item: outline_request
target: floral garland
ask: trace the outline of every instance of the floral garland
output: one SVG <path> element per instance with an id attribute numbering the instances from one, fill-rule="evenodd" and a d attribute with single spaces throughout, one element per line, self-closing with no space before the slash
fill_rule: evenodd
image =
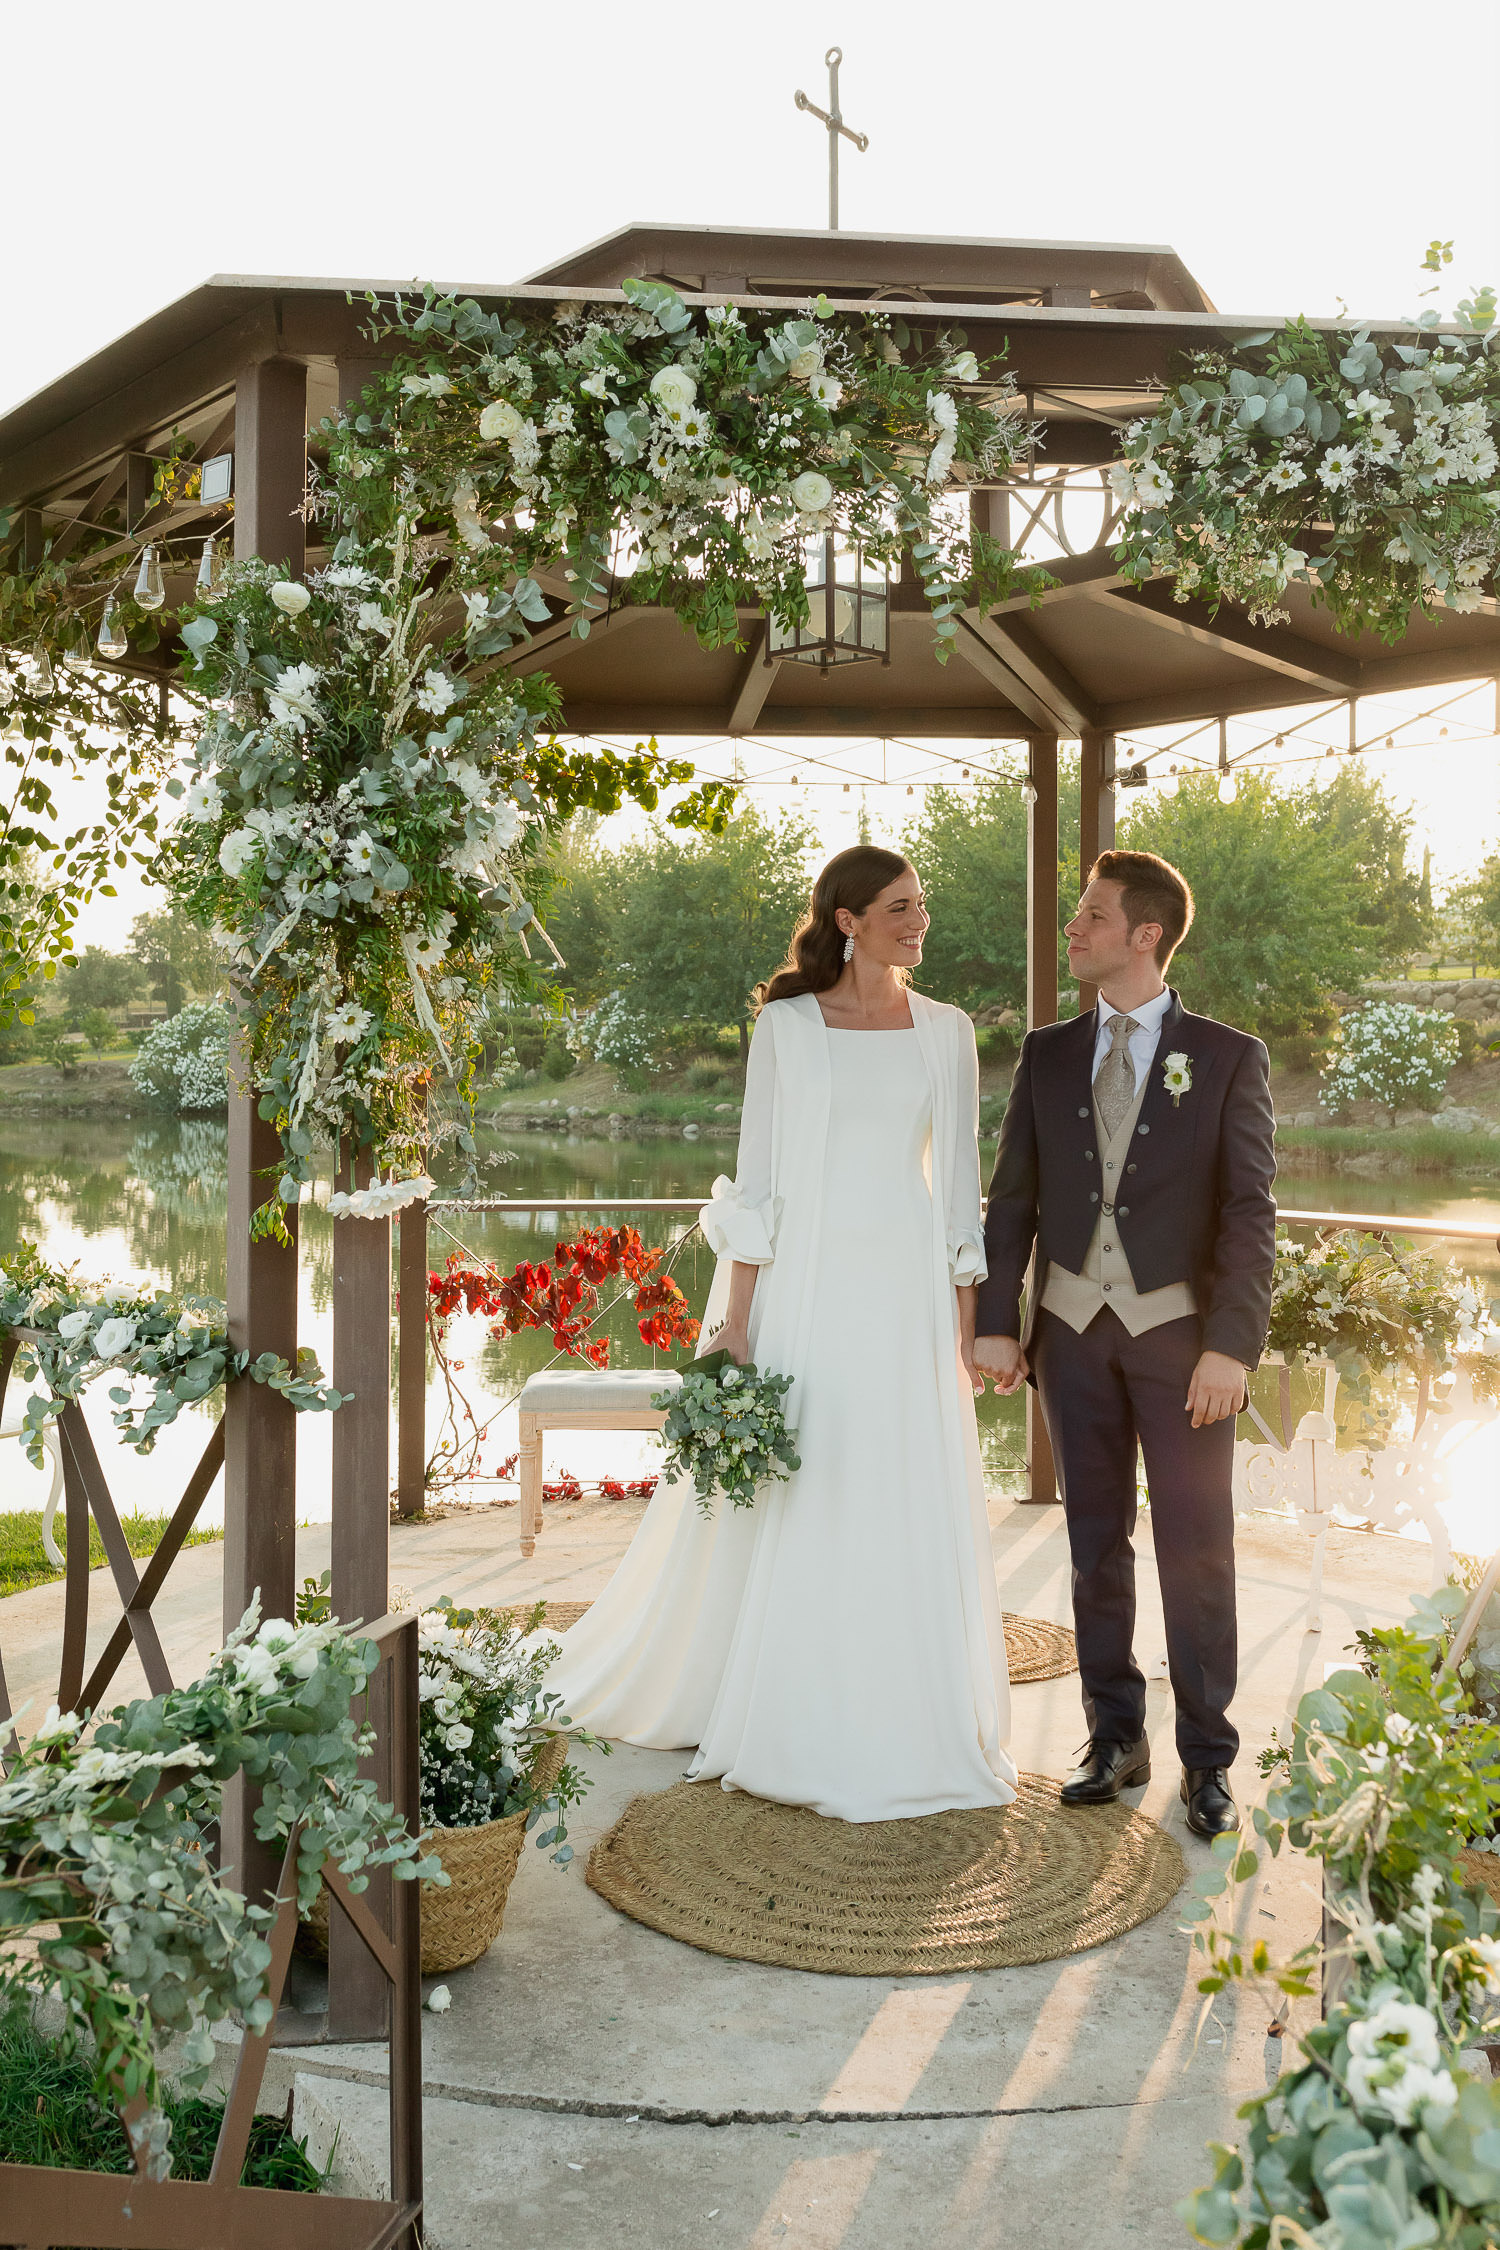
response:
<path id="1" fill-rule="evenodd" d="M 23 1429 L 25 1452 L 36 1468 L 43 1467 L 45 1426 L 105 1373 L 121 1378 L 110 1391 L 112 1419 L 124 1442 L 143 1455 L 153 1450 L 158 1431 L 228 1381 L 244 1376 L 275 1389 L 298 1411 L 334 1411 L 351 1397 L 325 1384 L 314 1352 L 300 1348 L 295 1371 L 276 1353 L 249 1354 L 229 1347 L 226 1308 L 215 1300 L 122 1282 L 82 1287 L 71 1270 L 47 1266 L 33 1246 L 24 1242 L 17 1251 L 0 1257 L 0 1331 L 20 1331 L 21 1341 L 14 1365 L 23 1378 L 46 1385 L 26 1398 Z M 135 1380 L 151 1384 L 150 1402 L 139 1406 L 128 1387 Z"/>
<path id="2" fill-rule="evenodd" d="M 1170 574 L 1177 599 L 1233 600 L 1262 623 L 1288 615 L 1281 603 L 1289 584 L 1304 585 L 1348 633 L 1372 628 L 1388 641 L 1402 637 L 1411 610 L 1475 610 L 1490 591 L 1499 556 L 1500 372 L 1495 329 L 1454 327 L 1415 343 L 1376 342 L 1365 328 L 1333 339 L 1300 320 L 1226 350 L 1193 354 L 1187 375 L 1169 386 L 1155 414 L 1132 425 L 1109 477 L 1127 511 L 1118 553 L 1131 578 Z"/>
<path id="3" fill-rule="evenodd" d="M 259 1618 L 254 1605 L 200 1681 L 120 1708 L 85 1741 L 79 1716 L 52 1709 L 0 1784 L 0 1936 L 37 1935 L 33 1954 L 0 1949 L 0 1991 L 32 1998 L 38 1985 L 62 2001 L 66 2045 L 90 2038 L 100 2099 L 145 2094 L 148 2104 L 130 2131 L 154 2178 L 170 2171 L 169 2124 L 161 2106 L 157 2045 L 175 2034 L 183 2037 L 181 2082 L 190 2089 L 206 2084 L 216 2061 L 211 2025 L 236 2010 L 254 2035 L 270 2018 L 268 1911 L 220 1885 L 201 1841 L 219 1815 L 223 1783 L 238 1771 L 262 1785 L 254 1826 L 262 1840 L 286 1839 L 300 1821 L 298 1898 L 310 1905 L 330 1855 L 359 1891 L 374 1867 L 388 1865 L 399 1878 L 447 1881 L 357 1770 L 373 1739 L 350 1710 L 378 1662 L 373 1644 L 349 1637 L 334 1621 L 302 1626 Z"/>
<path id="4" fill-rule="evenodd" d="M 1340 1672 L 1299 1701 L 1291 1743 L 1273 1745 L 1261 1761 L 1274 1783 L 1253 1816 L 1256 1843 L 1236 1835 L 1215 1841 L 1213 1864 L 1193 1880 L 1205 2002 L 1239 1982 L 1259 1988 L 1275 2007 L 1313 1993 L 1320 1948 L 1315 1944 L 1278 1963 L 1265 1940 L 1245 1941 L 1241 1890 L 1286 1843 L 1323 1861 L 1329 1914 L 1342 1931 L 1342 1986 L 1322 2023 L 1284 2041 L 1290 2057 L 1272 2090 L 1245 2103 L 1246 2153 L 1214 2144 L 1215 2179 L 1178 2207 L 1196 2240 L 1216 2245 L 1355 2243 L 1379 2250 L 1419 2244 L 1461 2250 L 1492 2241 L 1500 2221 L 1500 2084 L 1465 2075 L 1459 2054 L 1500 2031 L 1500 1918 L 1491 1904 L 1463 1886 L 1458 1856 L 1473 1838 L 1487 1836 L 1500 1812 L 1500 1731 L 1441 1663 L 1462 1593 L 1417 1603 L 1409 1626 L 1361 1635 L 1366 1668 Z"/>

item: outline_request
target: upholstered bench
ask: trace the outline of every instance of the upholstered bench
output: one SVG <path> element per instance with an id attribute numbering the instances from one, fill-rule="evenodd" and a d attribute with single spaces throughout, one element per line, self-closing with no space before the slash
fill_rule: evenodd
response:
<path id="1" fill-rule="evenodd" d="M 542 1522 L 543 1468 L 543 1433 L 548 1430 L 602 1429 L 659 1430 L 666 1415 L 651 1404 L 654 1396 L 679 1388 L 681 1377 L 675 1370 L 605 1370 L 547 1371 L 528 1378 L 519 1401 L 520 1554 L 531 1557 Z"/>

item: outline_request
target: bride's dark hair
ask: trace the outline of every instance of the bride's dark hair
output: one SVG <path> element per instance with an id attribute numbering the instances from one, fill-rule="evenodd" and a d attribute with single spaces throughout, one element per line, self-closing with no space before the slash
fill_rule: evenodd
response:
<path id="1" fill-rule="evenodd" d="M 845 934 L 834 919 L 839 909 L 863 916 L 877 896 L 908 870 L 909 864 L 899 853 L 862 843 L 838 853 L 823 869 L 813 887 L 809 907 L 794 932 L 786 962 L 766 981 L 754 988 L 757 1008 L 773 1001 L 827 990 L 837 982 L 844 968 Z"/>

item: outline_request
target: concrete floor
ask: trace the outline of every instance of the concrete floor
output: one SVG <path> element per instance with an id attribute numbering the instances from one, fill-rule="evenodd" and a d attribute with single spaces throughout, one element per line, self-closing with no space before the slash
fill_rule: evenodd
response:
<path id="1" fill-rule="evenodd" d="M 424 2017 L 430 2241 L 436 2250 L 724 2245 L 730 2250 L 906 2250 L 1011 2244 L 1051 2223 L 1086 2229 L 1091 2250 L 1186 2240 L 1172 2205 L 1209 2175 L 1204 2141 L 1235 2137 L 1234 2106 L 1265 2082 L 1266 2020 L 1259 2003 L 1223 2001 L 1200 2032 L 1191 1952 L 1172 1908 L 1110 1946 L 1060 1962 L 949 1978 L 849 1979 L 778 1970 L 702 1954 L 617 1915 L 582 1880 L 587 1849 L 635 1793 L 668 1787 L 684 1762 L 674 1755 L 627 1749 L 589 1760 L 597 1784 L 573 1827 L 579 1862 L 566 1874 L 526 1851 L 499 1942 L 479 1965 L 450 1979 L 452 2010 Z M 1428 1579 L 1426 1549 L 1350 1532 L 1329 1535 L 1323 1635 L 1304 1630 L 1309 1543 L 1289 1524 L 1251 1517 L 1240 1528 L 1242 1799 L 1256 1794 L 1254 1755 L 1362 1624 L 1396 1620 Z M 462 1600 L 585 1599 L 604 1584 L 638 1517 L 638 1505 L 588 1504 L 548 1519 L 533 1561 L 519 1559 L 514 1511 L 480 1513 L 393 1532 L 392 1581 L 422 1603 L 445 1591 Z M 351 2186 L 374 2189 L 384 2164 L 380 2050 L 326 2047 L 278 2055 L 267 2093 L 281 2100 L 297 2076 L 300 2115 L 316 2147 L 339 2135 L 338 2165 Z M 1006 1607 L 1066 1621 L 1069 1610 L 1062 1514 L 996 1500 L 991 1509 L 997 1572 Z M 1014 1751 L 1023 1769 L 1061 1776 L 1083 1734 L 1075 1675 L 1016 1690 Z M 185 1674 L 217 1641 L 218 1549 L 186 1553 L 157 1609 L 170 1659 Z M 0 1603 L 0 1644 L 14 1697 L 45 1695 L 60 1624 L 60 1590 L 42 1587 Z M 1308 1868 L 1283 1861 L 1243 1901 L 1246 1926 L 1287 1952 L 1314 1934 L 1319 1904 Z M 1168 1687 L 1148 1691 L 1156 1770 L 1138 1801 L 1179 1838 L 1190 1873 L 1207 1854 L 1182 1824 Z M 1144 1522 L 1138 1652 L 1147 1670 L 1164 1643 Z M 326 1566 L 327 1528 L 302 1532 L 298 1574 Z"/>

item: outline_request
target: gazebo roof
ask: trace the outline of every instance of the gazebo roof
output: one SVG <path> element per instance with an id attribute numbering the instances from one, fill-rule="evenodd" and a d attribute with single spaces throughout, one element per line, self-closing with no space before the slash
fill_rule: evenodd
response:
<path id="1" fill-rule="evenodd" d="M 1085 546 L 1047 564 L 1059 582 L 1033 611 L 1023 600 L 963 619 L 955 661 L 939 666 L 924 602 L 915 586 L 893 587 L 890 663 L 841 665 L 826 676 L 793 662 L 765 663 L 759 613 L 742 615 L 749 652 L 701 650 L 669 613 L 620 601 L 581 643 L 560 617 L 515 654 L 520 670 L 545 665 L 560 685 L 568 730 L 583 733 L 977 736 L 1129 728 L 1480 676 L 1500 670 L 1500 616 L 1493 602 L 1466 616 L 1417 617 L 1396 646 L 1342 638 L 1301 589 L 1288 590 L 1289 623 L 1264 629 L 1234 611 L 1174 602 L 1170 585 L 1124 586 L 1110 552 L 1108 512 L 1096 496 Z M 817 290 L 853 312 L 878 304 L 917 327 L 961 327 L 981 355 L 1002 351 L 1046 437 L 1029 482 L 984 505 L 1010 508 L 1014 537 L 1028 512 L 1076 547 L 1079 506 L 1063 511 L 1048 483 L 1110 460 L 1123 424 L 1149 407 L 1181 354 L 1279 323 L 1272 315 L 1221 315 L 1168 247 L 631 224 L 511 285 L 454 285 L 484 303 L 616 299 L 627 275 L 667 278 L 691 301 L 738 301 L 748 310 L 801 309 Z M 359 279 L 216 275 L 0 417 L 0 509 L 16 509 L 26 550 L 65 552 L 92 526 L 108 520 L 124 557 L 141 532 L 213 528 L 203 506 L 149 513 L 153 459 L 176 431 L 201 457 L 235 448 L 235 385 L 255 363 L 281 358 L 306 367 L 309 428 L 366 378 L 375 349 L 363 333 L 365 292 L 411 285 Z"/>

